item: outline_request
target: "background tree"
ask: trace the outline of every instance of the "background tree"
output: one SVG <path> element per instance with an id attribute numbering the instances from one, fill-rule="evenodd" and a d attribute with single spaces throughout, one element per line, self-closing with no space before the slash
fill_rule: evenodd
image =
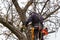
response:
<path id="1" fill-rule="evenodd" d="M 11 36 L 14 38 L 18 40 L 19 39 L 19 40 L 28 40 L 25 35 L 21 32 L 20 29 L 23 25 L 20 25 L 21 24 L 21 21 L 23 23 L 27 18 L 26 14 L 28 14 L 29 12 L 31 12 L 31 11 L 36 11 L 37 13 L 40 13 L 40 15 L 42 15 L 45 19 L 44 19 L 44 24 L 46 26 L 48 25 L 48 28 L 49 28 L 49 33 L 52 33 L 55 32 L 55 30 L 57 30 L 59 27 L 60 22 L 58 21 L 60 18 L 57 16 L 57 14 L 59 11 L 58 11 L 60 8 L 59 4 L 60 4 L 59 2 L 60 2 L 59 0 L 53 0 L 52 2 L 51 0 L 43 0 L 41 1 L 41 0 L 28 0 L 28 2 L 26 4 L 24 8 L 22 8 L 19 6 L 19 2 L 18 2 L 19 0 L 6 0 L 4 1 L 4 0 L 1 0 L 1 4 L 0 5 L 3 5 L 3 7 L 1 8 L 1 6 L 0 6 L 0 23 L 1 23 L 1 27 L 3 23 L 3 26 L 7 27 L 9 30 L 8 33 L 4 32 L 0 34 L 3 34 L 8 36 L 6 36 L 6 40 Z M 3 12 L 3 9 L 5 9 L 5 12 Z M 52 23 L 54 27 L 51 27 L 52 26 Z M 14 36 L 14 34 L 15 34 L 17 37 Z M 48 25 L 49 22 L 51 23 Z M 55 21 L 54 19 L 56 19 Z M 33 7 L 31 8 L 31 7 Z M 15 33 L 13 34 L 13 33 Z M 29 9 L 30 8 L 30 9 Z M 53 19 L 52 18 L 53 18 Z M 52 20 L 51 19 L 52 19 Z M 50 26 L 50 27 L 49 27 Z M 51 29 L 50 28 L 51 28 Z M 27 35 L 28 36 L 28 35 Z"/>

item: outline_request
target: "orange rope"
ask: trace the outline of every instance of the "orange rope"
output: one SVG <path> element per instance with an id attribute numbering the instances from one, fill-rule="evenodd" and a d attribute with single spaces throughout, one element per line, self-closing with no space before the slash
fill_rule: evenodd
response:
<path id="1" fill-rule="evenodd" d="M 32 28 L 31 32 L 32 36 L 32 40 L 34 40 L 34 28 Z"/>

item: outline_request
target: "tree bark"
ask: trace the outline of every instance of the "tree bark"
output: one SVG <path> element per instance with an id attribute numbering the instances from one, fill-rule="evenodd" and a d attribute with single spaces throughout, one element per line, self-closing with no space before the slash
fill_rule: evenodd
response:
<path id="1" fill-rule="evenodd" d="M 18 0 L 12 0 L 13 3 L 20 17 L 20 19 L 22 22 L 26 21 L 26 12 L 28 8 L 33 2 L 33 0 L 28 1 L 28 2 L 24 8 L 25 9 L 21 9 L 18 4 L 17 1 Z M 28 36 L 28 35 L 27 34 L 27 36 Z M 29 38 L 28 37 L 28 39 L 29 39 Z"/>
<path id="2" fill-rule="evenodd" d="M 12 33 L 13 33 L 17 36 L 19 40 L 27 40 L 25 36 L 19 31 L 21 30 L 19 30 L 13 26 L 11 25 L 2 18 L 0 18 L 0 23 L 1 23 L 9 29 L 10 29 Z"/>
<path id="3" fill-rule="evenodd" d="M 26 19 L 26 12 L 28 8 L 33 2 L 33 0 L 30 0 L 26 5 L 24 8 L 25 9 L 21 9 L 19 5 L 18 4 L 17 0 L 12 0 L 13 3 L 20 17 L 20 19 L 23 23 Z M 11 30 L 11 32 L 12 32 L 17 36 L 19 40 L 27 40 L 24 35 L 19 31 L 21 30 L 19 30 L 13 26 L 11 25 L 2 18 L 0 18 L 0 23 L 1 23 L 5 26 Z M 49 16 L 53 14 L 59 9 L 60 9 L 60 7 L 57 8 L 57 9 L 52 12 L 48 14 L 44 20 L 48 18 Z M 42 14 L 43 10 L 45 7 L 47 3 L 45 3 L 44 7 L 43 7 L 41 12 Z M 48 2 L 50 0 L 45 1 Z M 50 31 L 50 33 L 51 33 L 51 32 Z"/>
<path id="4" fill-rule="evenodd" d="M 13 3 L 20 17 L 20 19 L 23 23 L 26 19 L 26 12 L 28 8 L 33 2 L 33 0 L 30 0 L 26 5 L 24 8 L 25 9 L 21 9 L 19 5 L 18 4 L 17 0 L 12 0 Z"/>

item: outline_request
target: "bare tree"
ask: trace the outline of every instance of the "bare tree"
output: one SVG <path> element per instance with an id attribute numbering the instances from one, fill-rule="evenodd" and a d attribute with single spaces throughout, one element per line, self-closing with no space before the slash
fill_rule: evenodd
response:
<path id="1" fill-rule="evenodd" d="M 9 30 L 11 30 L 12 33 L 9 34 L 8 36 L 10 36 L 10 34 L 14 33 L 17 36 L 19 40 L 28 40 L 29 38 L 28 39 L 24 36 L 24 34 L 20 31 L 20 24 L 21 22 L 23 23 L 24 21 L 26 21 L 27 17 L 26 17 L 26 13 L 28 11 L 28 9 L 31 5 L 34 4 L 33 10 L 34 9 L 36 11 L 38 4 L 40 4 L 43 5 L 42 9 L 41 9 L 41 13 L 40 10 L 38 10 L 39 12 L 38 13 L 40 13 L 45 18 L 44 21 L 49 21 L 49 22 L 52 22 L 52 21 L 48 20 L 49 17 L 51 17 L 52 14 L 56 14 L 56 13 L 60 9 L 60 6 L 57 4 L 52 7 L 57 6 L 56 9 L 53 10 L 53 11 L 50 11 L 50 7 L 51 7 L 51 5 L 49 6 L 49 4 L 48 4 L 50 2 L 50 0 L 46 0 L 42 2 L 38 2 L 38 1 L 36 2 L 35 0 L 30 0 L 28 2 L 23 9 L 19 5 L 18 3 L 17 0 L 11 0 L 11 4 L 8 4 L 9 7 L 8 7 L 8 9 L 6 8 L 7 10 L 6 18 L 3 18 L 2 15 L 0 16 L 0 23 L 2 23 L 5 27 L 7 27 Z M 9 19 L 9 14 L 11 14 L 11 18 Z M 48 33 L 52 33 L 56 31 L 52 31 Z M 47 9 L 45 12 L 43 12 L 44 11 L 44 9 Z M 13 9 L 13 5 L 14 5 L 15 9 Z M 15 19 L 16 16 L 18 17 Z M 22 25 L 22 27 L 25 25 Z M 49 6 L 49 8 L 47 8 Z M 49 10 L 48 12 L 47 10 Z M 13 11 L 15 11 L 15 13 Z M 27 35 L 27 37 L 29 36 Z M 44 6 L 43 3 L 44 3 Z M 10 20 L 10 19 L 12 19 Z M 7 37 L 7 38 L 9 38 Z M 10 13 L 9 13 L 10 12 Z M 2 14 L 2 13 L 1 13 Z M 18 20 L 17 19 L 18 19 Z M 54 22 L 53 22 L 54 23 Z"/>

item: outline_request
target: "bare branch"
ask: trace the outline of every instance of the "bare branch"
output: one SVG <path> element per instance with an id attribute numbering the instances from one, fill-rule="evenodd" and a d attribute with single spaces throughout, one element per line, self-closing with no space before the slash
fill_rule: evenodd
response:
<path id="1" fill-rule="evenodd" d="M 55 24 L 56 26 L 56 23 L 50 20 L 46 20 L 45 22 L 48 21 Z"/>
<path id="2" fill-rule="evenodd" d="M 33 0 L 30 0 L 26 5 L 24 9 L 21 9 L 17 2 L 17 0 L 12 0 L 13 3 L 16 8 L 17 11 L 20 15 L 21 12 L 25 13 L 30 5 L 33 3 Z M 22 10 L 23 10 L 23 11 L 22 12 Z"/>
<path id="3" fill-rule="evenodd" d="M 19 13 L 23 11 L 22 10 L 19 5 L 17 1 L 18 0 L 12 0 L 13 3 L 18 13 L 21 14 Z"/>
<path id="4" fill-rule="evenodd" d="M 42 9 L 41 12 L 42 14 L 43 10 L 47 4 L 47 2 L 50 0 L 47 0 L 45 3 L 45 4 Z"/>
<path id="5" fill-rule="evenodd" d="M 48 19 L 46 18 L 50 17 L 50 15 L 54 14 L 56 11 L 60 9 L 60 5 L 59 7 L 52 12 L 51 12 L 47 15 L 45 19 Z"/>
<path id="6" fill-rule="evenodd" d="M 46 14 L 46 12 L 50 9 L 47 9 L 42 15 L 42 16 Z"/>
<path id="7" fill-rule="evenodd" d="M 13 26 L 11 25 L 2 18 L 0 18 L 0 23 L 1 23 L 5 26 L 11 30 L 11 32 L 15 34 L 19 39 L 20 40 L 21 40 L 26 37 L 19 31 L 21 30 L 19 30 Z"/>
<path id="8" fill-rule="evenodd" d="M 28 8 L 33 2 L 33 0 L 30 0 L 26 5 L 24 9 L 21 9 L 18 4 L 17 1 L 18 0 L 12 0 L 13 3 L 19 15 L 22 22 L 25 21 L 26 17 L 26 15 L 25 15 Z"/>
<path id="9" fill-rule="evenodd" d="M 30 0 L 26 5 L 24 9 L 22 10 L 25 12 L 26 12 L 28 8 L 33 2 L 33 0 Z"/>

